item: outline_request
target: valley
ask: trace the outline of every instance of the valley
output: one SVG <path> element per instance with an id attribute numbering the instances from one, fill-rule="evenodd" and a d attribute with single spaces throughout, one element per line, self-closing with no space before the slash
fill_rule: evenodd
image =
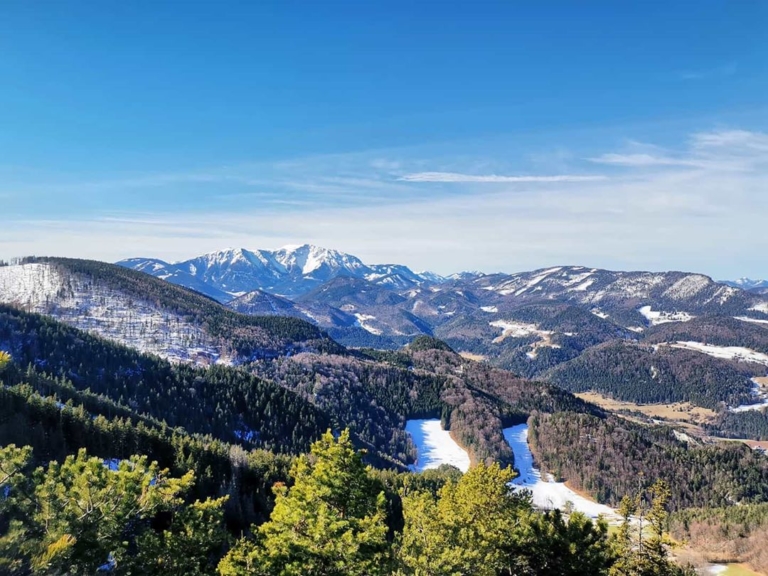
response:
<path id="1" fill-rule="evenodd" d="M 673 513 L 736 502 L 749 507 L 768 501 L 768 461 L 762 449 L 768 439 L 765 386 L 768 376 L 768 313 L 762 311 L 764 296 L 721 285 L 700 274 L 619 272 L 577 267 L 560 267 L 513 275 L 462 274 L 451 278 L 415 274 L 401 266 L 368 266 L 355 257 L 309 246 L 274 252 L 227 251 L 180 265 L 133 260 L 116 265 L 83 260 L 36 258 L 0 268 L 0 349 L 9 352 L 13 367 L 5 373 L 3 392 L 17 414 L 0 424 L 4 442 L 31 443 L 43 462 L 84 448 L 104 459 L 126 459 L 152 437 L 154 448 L 141 450 L 183 472 L 187 460 L 207 479 L 195 485 L 199 495 L 230 495 L 226 522 L 243 528 L 268 516 L 275 501 L 265 487 L 288 476 L 287 462 L 308 450 L 326 429 L 349 432 L 350 443 L 365 453 L 366 462 L 383 473 L 449 475 L 493 463 L 512 466 L 520 473 L 511 486 L 530 491 L 535 510 L 578 511 L 593 519 L 603 515 L 613 526 L 621 523 L 617 510 L 622 497 L 648 488 L 642 478 L 661 478 L 672 488 L 668 504 Z M 138 424 L 142 431 L 127 446 L 111 438 Z M 41 430 L 32 440 L 19 431 L 31 426 Z M 59 438 L 54 449 L 43 437 Z"/>

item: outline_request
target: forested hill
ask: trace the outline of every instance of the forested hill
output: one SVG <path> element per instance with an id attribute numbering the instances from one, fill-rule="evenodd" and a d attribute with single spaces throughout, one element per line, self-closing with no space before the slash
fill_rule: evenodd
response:
<path id="1" fill-rule="evenodd" d="M 5 374 L 5 383 L 10 384 L 42 382 L 40 393 L 52 393 L 54 384 L 60 400 L 65 402 L 76 392 L 86 392 L 107 402 L 107 414 L 141 416 L 190 433 L 205 434 L 224 441 L 240 443 L 247 447 L 261 447 L 277 452 L 303 452 L 331 423 L 319 409 L 276 384 L 260 379 L 240 369 L 223 366 L 200 369 L 187 364 L 174 364 L 154 356 L 146 355 L 39 315 L 26 313 L 0 304 L 0 349 L 10 352 L 13 362 Z"/>
<path id="2" fill-rule="evenodd" d="M 0 268 L 0 300 L 30 311 L 52 315 L 68 323 L 145 351 L 152 352 L 167 358 L 204 364 L 216 362 L 237 363 L 259 357 L 272 357 L 304 350 L 323 352 L 344 353 L 344 349 L 313 324 L 296 318 L 272 316 L 263 317 L 243 315 L 226 308 L 204 295 L 120 266 L 95 261 L 61 258 L 27 258 L 22 264 Z"/>

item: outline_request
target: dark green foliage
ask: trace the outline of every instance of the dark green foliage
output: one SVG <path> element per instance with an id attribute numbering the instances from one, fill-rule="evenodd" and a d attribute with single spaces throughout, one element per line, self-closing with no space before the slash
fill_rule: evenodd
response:
<path id="1" fill-rule="evenodd" d="M 144 455 L 180 476 L 192 469 L 196 474 L 192 497 L 201 498 L 228 495 L 227 520 L 234 527 L 244 528 L 253 522 L 263 521 L 267 517 L 273 503 L 270 485 L 286 478 L 291 459 L 261 450 L 246 451 L 239 447 L 230 445 L 208 437 L 197 437 L 134 417 L 106 417 L 89 413 L 83 406 L 71 402 L 64 406 L 53 397 L 44 398 L 27 384 L 11 387 L 0 387 L 0 446 L 10 444 L 32 446 L 37 463 L 44 464 L 53 460 L 59 461 L 83 448 L 91 454 L 107 459 L 126 459 L 135 454 Z"/>
<path id="2" fill-rule="evenodd" d="M 594 390 L 621 400 L 643 403 L 667 403 L 687 401 L 700 406 L 715 409 L 722 407 L 722 403 L 738 405 L 751 401 L 753 384 L 750 378 L 763 372 L 764 368 L 715 358 L 699 352 L 662 346 L 655 349 L 651 346 L 624 341 L 617 341 L 589 349 L 577 358 L 554 368 L 545 375 L 545 379 L 573 392 Z"/>
<path id="3" fill-rule="evenodd" d="M 712 422 L 704 425 L 707 431 L 713 435 L 731 438 L 745 438 L 759 440 L 768 440 L 768 413 L 764 410 L 751 410 L 740 412 L 733 412 L 727 411 L 723 412 Z"/>
<path id="4" fill-rule="evenodd" d="M 768 458 L 739 443 L 726 443 L 691 447 L 675 439 L 671 429 L 664 427 L 649 427 L 632 423 L 615 416 L 601 418 L 584 414 L 556 413 L 533 415 L 530 420 L 529 441 L 536 460 L 542 468 L 558 478 L 566 479 L 577 489 L 583 489 L 603 502 L 616 506 L 623 496 L 637 492 L 656 479 L 664 479 L 673 489 L 669 505 L 674 509 L 701 506 L 722 506 L 736 502 L 744 503 L 768 501 Z"/>
<path id="5" fill-rule="evenodd" d="M 398 349 L 407 343 L 411 338 L 403 336 L 392 336 L 376 335 L 362 328 L 354 326 L 343 327 L 329 328 L 327 330 L 328 335 L 336 341 L 345 346 L 351 348 L 373 348 L 379 350 L 394 350 Z"/>
<path id="6" fill-rule="evenodd" d="M 169 427 L 182 427 L 193 433 L 209 434 L 222 440 L 283 452 L 301 452 L 329 425 L 323 414 L 310 404 L 277 385 L 257 378 L 239 369 L 219 366 L 203 369 L 168 362 L 88 334 L 44 317 L 25 313 L 6 306 L 0 306 L 0 341 L 12 351 L 15 366 L 33 366 L 29 376 L 18 369 L 5 373 L 7 383 L 17 383 L 34 378 L 34 374 L 44 372 L 54 377 L 67 379 L 75 390 L 86 390 L 130 408 L 134 413 L 164 421 Z"/>
<path id="7" fill-rule="evenodd" d="M 426 335 L 420 335 L 413 339 L 408 346 L 409 349 L 414 352 L 429 350 L 437 350 L 449 352 L 454 352 L 452 348 L 445 342 L 433 337 Z"/>

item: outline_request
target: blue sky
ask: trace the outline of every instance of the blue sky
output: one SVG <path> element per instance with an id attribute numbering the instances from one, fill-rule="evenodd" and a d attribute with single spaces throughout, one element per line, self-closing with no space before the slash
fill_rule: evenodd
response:
<path id="1" fill-rule="evenodd" d="M 768 2 L 738 2 L 20 2 L 0 3 L 0 192 L 4 225 L 0 230 L 0 256 L 59 254 L 114 260 L 139 255 L 178 259 L 229 246 L 272 249 L 288 243 L 311 242 L 350 252 L 370 262 L 400 261 L 417 269 L 511 271 L 568 263 L 615 268 L 699 270 L 717 277 L 767 276 L 768 235 L 762 233 L 768 210 Z"/>

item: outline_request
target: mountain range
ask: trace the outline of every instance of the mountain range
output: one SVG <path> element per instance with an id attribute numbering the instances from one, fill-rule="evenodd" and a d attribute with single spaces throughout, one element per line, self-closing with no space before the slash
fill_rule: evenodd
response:
<path id="1" fill-rule="evenodd" d="M 198 291 L 224 302 L 255 290 L 263 290 L 280 296 L 294 297 L 305 293 L 332 279 L 340 276 L 365 279 L 375 284 L 401 289 L 417 286 L 426 282 L 439 282 L 443 278 L 433 273 L 417 274 L 405 266 L 396 264 L 366 265 L 357 257 L 334 250 L 305 244 L 296 246 L 287 246 L 275 251 L 264 250 L 228 249 L 210 253 L 182 262 L 170 263 L 152 258 L 134 258 L 117 262 L 121 266 L 145 272 L 169 281 Z"/>
<path id="2" fill-rule="evenodd" d="M 764 294 L 768 293 L 768 280 L 757 279 L 757 280 L 743 277 L 733 281 L 727 280 L 721 282 L 727 285 L 758 293 Z"/>
<path id="3" fill-rule="evenodd" d="M 243 283 L 244 292 L 234 297 L 238 270 L 253 272 L 254 262 L 239 253 L 232 268 L 213 256 L 175 269 L 210 292 L 175 285 L 178 275 L 157 278 L 170 270 L 157 260 L 133 261 L 142 271 L 103 262 L 61 258 L 28 258 L 0 268 L 0 348 L 12 362 L 0 379 L 0 442 L 34 445 L 36 452 L 62 458 L 84 446 L 102 459 L 124 458 L 136 451 L 178 469 L 193 465 L 200 474 L 199 495 L 229 496 L 228 519 L 238 531 L 262 519 L 270 511 L 269 488 L 291 462 L 280 455 L 302 453 L 323 431 L 348 429 L 372 466 L 405 471 L 419 456 L 405 427 L 408 419 L 438 419 L 474 462 L 515 463 L 504 429 L 527 421 L 531 450 L 543 471 L 612 506 L 637 488 L 637 478 L 663 478 L 671 488 L 673 509 L 768 503 L 768 461 L 760 450 L 768 436 L 768 298 L 691 272 L 619 272 L 572 265 L 515 274 L 464 274 L 446 278 L 381 283 L 371 267 L 344 256 L 345 265 L 331 266 L 301 257 L 274 259 L 302 285 L 291 298 Z M 214 288 L 227 295 L 225 304 L 210 296 Z M 393 265 L 380 273 L 405 275 Z"/>
<path id="4" fill-rule="evenodd" d="M 445 277 L 429 273 L 417 273 L 402 265 L 367 265 L 355 256 L 310 245 L 301 245 L 274 251 L 231 249 L 172 264 L 153 259 L 125 259 L 119 265 L 144 272 L 210 296 L 238 312 L 255 315 L 282 315 L 304 319 L 328 330 L 331 336 L 345 345 L 396 348 L 419 334 L 440 336 L 456 348 L 489 357 L 529 375 L 537 374 L 546 355 L 566 347 L 551 338 L 583 341 L 580 347 L 622 335 L 632 338 L 656 324 L 690 320 L 698 316 L 725 315 L 759 320 L 768 318 L 768 304 L 760 293 L 716 281 L 702 274 L 679 272 L 622 272 L 575 266 L 563 266 L 513 274 L 460 273 Z M 569 320 L 566 327 L 542 328 L 564 314 Z M 520 347 L 519 334 L 533 343 Z"/>

